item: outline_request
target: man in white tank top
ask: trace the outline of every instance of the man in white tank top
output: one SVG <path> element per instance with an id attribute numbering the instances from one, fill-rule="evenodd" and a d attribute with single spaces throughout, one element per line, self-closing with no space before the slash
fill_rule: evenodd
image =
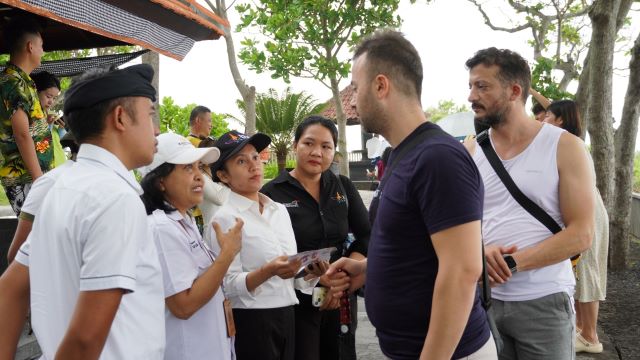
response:
<path id="1" fill-rule="evenodd" d="M 531 76 L 528 64 L 521 56 L 508 50 L 489 48 L 477 52 L 466 64 L 469 71 L 469 97 L 476 120 L 490 127 L 489 136 L 492 146 L 516 184 L 524 194 L 546 211 L 564 229 L 555 235 L 516 202 L 493 169 L 480 148 L 471 147 L 472 154 L 482 176 L 485 187 L 483 218 L 483 234 L 488 273 L 492 284 L 493 307 L 491 311 L 504 342 L 504 347 L 499 359 L 574 359 L 575 317 L 572 298 L 575 283 L 569 258 L 589 248 L 592 240 L 594 206 L 593 191 L 593 179 L 584 147 L 578 138 L 560 129 L 533 120 L 526 113 L 525 107 Z"/>

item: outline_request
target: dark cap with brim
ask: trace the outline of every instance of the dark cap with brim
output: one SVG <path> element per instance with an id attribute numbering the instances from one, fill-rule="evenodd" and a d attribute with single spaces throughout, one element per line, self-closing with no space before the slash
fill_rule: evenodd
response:
<path id="1" fill-rule="evenodd" d="M 243 149 L 245 145 L 250 144 L 254 146 L 257 152 L 260 152 L 266 148 L 271 142 L 271 138 L 265 134 L 257 133 L 251 136 L 246 135 L 234 130 L 232 130 L 219 137 L 214 146 L 220 150 L 220 156 L 218 160 L 211 165 L 212 174 L 215 180 L 217 180 L 216 171 L 221 169 L 224 164 L 224 162 L 235 155 Z"/>
<path id="2" fill-rule="evenodd" d="M 73 84 L 65 94 L 65 100 L 63 108 L 65 115 L 77 110 L 89 108 L 104 101 L 125 97 L 146 97 L 155 102 L 156 91 L 151 82 L 154 75 L 154 70 L 149 64 L 141 64 L 131 66 L 123 69 L 112 71 L 93 79 L 83 80 Z"/>

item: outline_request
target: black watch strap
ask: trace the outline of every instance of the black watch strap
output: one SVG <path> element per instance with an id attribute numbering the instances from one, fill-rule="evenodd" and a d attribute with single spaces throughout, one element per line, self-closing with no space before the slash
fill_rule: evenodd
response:
<path id="1" fill-rule="evenodd" d="M 503 257 L 509 268 L 512 274 L 517 272 L 517 266 L 516 262 L 511 255 L 504 255 Z"/>

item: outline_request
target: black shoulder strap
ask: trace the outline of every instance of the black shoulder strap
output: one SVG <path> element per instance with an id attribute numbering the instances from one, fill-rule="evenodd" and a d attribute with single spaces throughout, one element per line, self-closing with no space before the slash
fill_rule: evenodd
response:
<path id="1" fill-rule="evenodd" d="M 438 127 L 430 127 L 423 130 L 413 138 L 395 155 L 395 151 L 396 150 L 392 151 L 393 158 L 390 157 L 389 162 L 385 168 L 384 171 L 383 177 L 380 182 L 380 187 L 390 175 L 395 167 L 405 155 L 419 144 L 423 142 L 428 138 L 439 133 L 446 134 L 445 132 Z"/>
<path id="2" fill-rule="evenodd" d="M 488 274 L 486 270 L 486 261 L 483 241 L 481 241 L 482 255 L 482 285 L 481 302 L 484 309 L 487 310 L 491 307 L 491 289 L 489 285 L 489 281 Z"/>
<path id="3" fill-rule="evenodd" d="M 505 168 L 492 146 L 489 137 L 489 130 L 485 130 L 477 135 L 477 142 L 481 147 L 485 155 L 492 167 L 512 196 L 523 208 L 544 225 L 554 234 L 559 233 L 562 229 L 558 223 L 544 210 L 538 205 L 521 192 Z"/>

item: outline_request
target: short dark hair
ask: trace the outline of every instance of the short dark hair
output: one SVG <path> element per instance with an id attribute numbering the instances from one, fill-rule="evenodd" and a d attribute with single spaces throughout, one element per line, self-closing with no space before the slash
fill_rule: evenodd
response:
<path id="1" fill-rule="evenodd" d="M 40 35 L 42 31 L 42 27 L 34 16 L 24 15 L 13 17 L 4 29 L 4 40 L 10 55 L 20 51 L 26 42 L 28 35 Z"/>
<path id="2" fill-rule="evenodd" d="M 189 120 L 190 125 L 193 125 L 196 119 L 200 114 L 207 113 L 211 113 L 210 109 L 204 106 L 199 105 L 194 108 L 191 112 Z"/>
<path id="3" fill-rule="evenodd" d="M 61 89 L 60 80 L 54 75 L 46 71 L 42 71 L 35 74 L 29 75 L 35 83 L 37 91 L 41 92 L 50 88 L 56 88 L 59 90 Z"/>
<path id="4" fill-rule="evenodd" d="M 533 104 L 532 111 L 534 115 L 536 115 L 542 112 L 545 112 L 546 110 L 541 104 L 536 102 L 536 103 Z"/>
<path id="5" fill-rule="evenodd" d="M 582 133 L 581 120 L 578 107 L 575 101 L 569 100 L 558 100 L 560 101 L 555 101 L 550 104 L 547 110 L 553 113 L 556 117 L 560 117 L 562 120 L 562 128 L 576 136 L 581 137 Z"/>
<path id="6" fill-rule="evenodd" d="M 86 140 L 101 134 L 105 128 L 105 119 L 108 113 L 112 111 L 117 106 L 122 106 L 126 113 L 135 120 L 135 109 L 133 105 L 133 98 L 129 97 L 122 97 L 103 101 L 96 104 L 91 107 L 75 110 L 65 115 L 65 119 L 78 144 L 83 144 Z M 110 71 L 104 68 L 95 68 L 87 71 L 76 80 L 78 82 L 92 80 L 103 76 Z"/>
<path id="7" fill-rule="evenodd" d="M 355 59 L 364 54 L 367 53 L 368 69 L 370 80 L 379 74 L 383 74 L 388 77 L 398 85 L 399 90 L 408 95 L 415 95 L 420 102 L 421 98 L 421 93 L 423 77 L 423 71 L 421 59 L 416 49 L 400 32 L 392 30 L 379 30 L 367 37 L 356 47 L 353 58 Z"/>
<path id="8" fill-rule="evenodd" d="M 337 143 L 338 131 L 335 124 L 330 120 L 326 118 L 319 115 L 313 115 L 304 119 L 297 127 L 295 131 L 294 137 L 294 141 L 297 143 L 300 139 L 306 130 L 309 126 L 318 124 L 326 128 L 330 131 L 335 147 Z"/>
<path id="9" fill-rule="evenodd" d="M 145 208 L 147 215 L 149 215 L 158 209 L 160 209 L 167 213 L 177 210 L 167 202 L 163 193 L 160 188 L 160 180 L 168 176 L 175 168 L 175 164 L 164 163 L 159 166 L 144 176 L 140 183 L 144 193 L 140 196 Z"/>
<path id="10" fill-rule="evenodd" d="M 499 68 L 498 77 L 502 84 L 506 86 L 513 82 L 518 84 L 522 87 L 522 92 L 521 96 L 524 103 L 526 103 L 528 97 L 531 84 L 531 73 L 530 68 L 526 60 L 516 52 L 506 49 L 498 49 L 494 47 L 480 50 L 474 54 L 474 56 L 467 60 L 465 64 L 469 70 L 481 64 L 488 67 L 496 65 Z"/>

